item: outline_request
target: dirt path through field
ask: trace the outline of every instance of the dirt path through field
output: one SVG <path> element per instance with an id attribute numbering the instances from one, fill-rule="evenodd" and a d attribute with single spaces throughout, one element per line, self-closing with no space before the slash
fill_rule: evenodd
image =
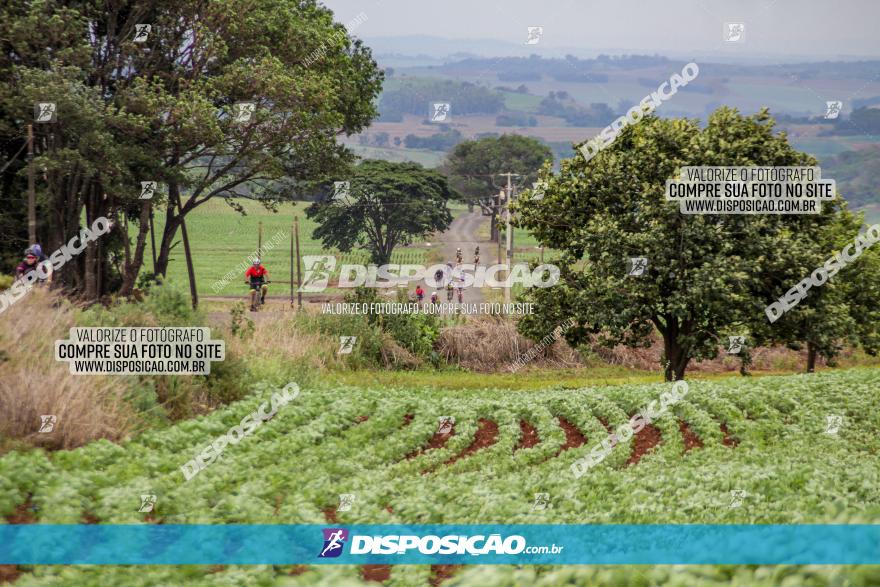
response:
<path id="1" fill-rule="evenodd" d="M 477 233 L 485 218 L 478 209 L 473 212 L 465 212 L 455 218 L 446 231 L 439 236 L 443 258 L 442 263 L 456 263 L 456 249 L 460 247 L 463 255 L 463 263 L 473 263 L 475 248 L 480 246 L 480 265 L 490 264 L 492 258 L 489 254 L 493 249 L 493 243 L 479 241 Z M 463 299 L 464 303 L 478 303 L 483 301 L 484 297 L 480 288 L 471 287 L 464 290 Z M 445 301 L 445 292 L 438 292 L 441 297 L 441 301 Z M 427 291 L 427 298 L 431 292 Z"/>

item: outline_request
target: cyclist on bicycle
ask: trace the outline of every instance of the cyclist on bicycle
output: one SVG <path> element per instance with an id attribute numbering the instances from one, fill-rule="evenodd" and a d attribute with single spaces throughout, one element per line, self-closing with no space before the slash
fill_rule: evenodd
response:
<path id="1" fill-rule="evenodd" d="M 431 305 L 435 305 L 439 303 L 439 299 L 438 294 L 435 290 L 431 296 Z"/>
<path id="2" fill-rule="evenodd" d="M 36 270 L 36 280 L 40 283 L 51 283 L 53 271 L 52 265 L 39 244 L 35 244 L 25 250 L 25 258 L 16 268 L 16 280 L 24 279 L 25 275 L 30 273 Z"/>
<path id="3" fill-rule="evenodd" d="M 418 301 L 420 304 L 423 300 L 424 296 L 424 291 L 420 284 L 416 287 L 415 293 Z"/>
<path id="4" fill-rule="evenodd" d="M 261 259 L 255 258 L 252 265 L 246 272 L 244 276 L 248 279 L 244 282 L 250 286 L 251 311 L 257 311 L 255 296 L 259 289 L 260 294 L 260 302 L 264 304 L 268 288 L 265 282 L 269 281 L 269 275 L 267 270 L 261 263 Z"/>
<path id="5" fill-rule="evenodd" d="M 447 300 L 448 301 L 452 301 L 454 289 L 451 281 L 449 281 L 446 286 Z"/>
<path id="6" fill-rule="evenodd" d="M 462 263 L 463 257 L 462 251 L 460 247 L 458 247 L 456 253 L 456 259 L 458 264 Z"/>

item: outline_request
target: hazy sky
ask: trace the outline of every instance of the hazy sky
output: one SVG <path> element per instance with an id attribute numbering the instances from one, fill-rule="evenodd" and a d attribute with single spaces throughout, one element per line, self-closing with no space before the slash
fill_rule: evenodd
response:
<path id="1" fill-rule="evenodd" d="M 761 55 L 816 56 L 880 56 L 880 0 L 603 0 L 324 0 L 324 4 L 336 13 L 336 20 L 344 24 L 363 11 L 367 19 L 354 33 L 362 38 L 414 35 L 430 35 L 455 39 L 493 39 L 524 45 L 527 26 L 544 26 L 540 46 L 547 49 L 573 47 L 589 50 L 617 49 L 623 52 L 697 54 L 713 53 Z M 725 43 L 723 36 L 726 22 L 745 23 L 743 43 Z M 464 41 L 460 51 L 472 50 Z"/>

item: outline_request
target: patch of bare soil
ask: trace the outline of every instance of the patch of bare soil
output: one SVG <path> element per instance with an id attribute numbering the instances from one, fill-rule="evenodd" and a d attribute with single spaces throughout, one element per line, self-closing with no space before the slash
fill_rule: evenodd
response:
<path id="1" fill-rule="evenodd" d="M 521 434 L 520 440 L 514 449 L 514 452 L 518 450 L 533 447 L 538 444 L 539 444 L 540 440 L 537 429 L 524 419 L 521 419 L 519 423 Z"/>
<path id="2" fill-rule="evenodd" d="M 578 428 L 569 421 L 562 417 L 558 417 L 558 421 L 564 432 L 566 437 L 566 441 L 560 448 L 557 453 L 557 456 L 563 452 L 563 451 L 581 446 L 586 443 L 586 438 Z"/>
<path id="3" fill-rule="evenodd" d="M 405 414 L 404 419 L 404 423 L 403 421 L 402 427 L 406 427 L 407 426 L 412 422 L 414 418 L 414 414 Z"/>
<path id="4" fill-rule="evenodd" d="M 432 587 L 438 587 L 443 582 L 453 576 L 464 565 L 440 564 L 431 565 L 431 574 L 429 582 Z"/>
<path id="5" fill-rule="evenodd" d="M 738 445 L 738 441 L 732 437 L 725 422 L 720 425 L 720 429 L 724 435 L 722 442 L 724 446 L 735 447 Z"/>
<path id="6" fill-rule="evenodd" d="M 363 565 L 361 569 L 361 576 L 364 581 L 369 581 L 382 582 L 386 581 L 390 578 L 392 565 L 374 564 L 376 565 Z"/>
<path id="7" fill-rule="evenodd" d="M 445 466 L 453 463 L 460 459 L 470 455 L 481 449 L 496 443 L 498 434 L 498 426 L 496 422 L 481 417 L 478 421 L 478 428 L 470 445 L 460 453 L 452 457 L 443 463 Z"/>
<path id="8" fill-rule="evenodd" d="M 685 421 L 679 419 L 679 428 L 682 435 L 685 448 L 685 452 L 695 448 L 703 448 L 704 444 L 700 438 L 693 432 Z"/>
<path id="9" fill-rule="evenodd" d="M 660 443 L 662 439 L 659 429 L 649 424 L 640 431 L 634 435 L 632 452 L 630 457 L 626 464 L 630 465 L 638 463 L 642 456 Z"/>
<path id="10" fill-rule="evenodd" d="M 338 521 L 335 507 L 329 506 L 322 510 L 325 518 L 327 522 L 332 523 L 337 523 Z"/>
<path id="11" fill-rule="evenodd" d="M 411 459 L 416 457 L 431 449 L 440 448 L 444 446 L 450 437 L 454 436 L 455 432 L 455 424 L 453 423 L 449 432 L 445 433 L 435 432 L 432 437 L 425 446 L 406 455 L 405 459 Z"/>
<path id="12" fill-rule="evenodd" d="M 362 416 L 358 416 L 355 420 L 356 424 L 359 424 L 364 422 L 368 420 L 369 418 L 369 416 L 363 415 Z"/>
<path id="13" fill-rule="evenodd" d="M 288 575 L 292 576 L 296 576 L 300 575 L 304 573 L 309 569 L 309 565 L 294 565 L 291 569 Z"/>

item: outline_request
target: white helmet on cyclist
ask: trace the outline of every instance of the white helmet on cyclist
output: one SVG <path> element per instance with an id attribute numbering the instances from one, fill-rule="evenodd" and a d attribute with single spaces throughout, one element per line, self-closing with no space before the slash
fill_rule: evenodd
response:
<path id="1" fill-rule="evenodd" d="M 255 258 L 253 261 L 253 265 L 255 266 L 259 266 L 261 263 L 261 259 L 259 258 Z"/>

